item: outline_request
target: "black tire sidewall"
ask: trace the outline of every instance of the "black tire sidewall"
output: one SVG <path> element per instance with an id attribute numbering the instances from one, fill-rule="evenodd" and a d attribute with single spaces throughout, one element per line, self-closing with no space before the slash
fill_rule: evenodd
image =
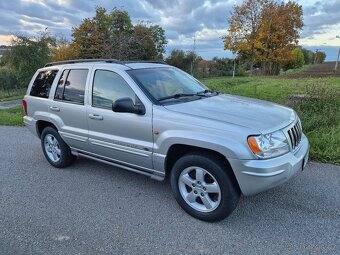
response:
<path id="1" fill-rule="evenodd" d="M 73 162 L 74 157 L 71 153 L 71 151 L 69 147 L 63 140 L 59 134 L 54 128 L 50 127 L 46 127 L 42 132 L 41 137 L 41 144 L 43 152 L 46 158 L 51 165 L 58 168 L 62 168 L 67 166 Z M 60 158 L 57 162 L 53 162 L 48 156 L 46 152 L 44 143 L 45 137 L 49 134 L 50 134 L 54 136 L 57 140 L 58 141 L 61 152 Z"/>
<path id="2" fill-rule="evenodd" d="M 228 175 L 226 171 L 232 171 L 232 170 L 224 166 L 223 163 L 216 158 L 212 157 L 207 157 L 203 155 L 194 153 L 192 154 L 188 154 L 179 159 L 174 165 L 172 169 L 171 174 L 170 180 L 172 189 L 175 197 L 177 201 L 180 205 L 186 212 L 194 217 L 199 219 L 205 221 L 213 222 L 222 220 L 231 214 L 234 209 L 236 208 L 240 195 L 237 188 L 234 183 Z M 191 166 L 200 167 L 208 171 L 215 178 L 219 185 L 221 190 L 221 200 L 219 205 L 214 211 L 208 212 L 201 212 L 194 209 L 189 205 L 185 201 L 180 193 L 178 185 L 178 180 L 180 175 L 182 171 L 188 167 L 193 167 Z"/>

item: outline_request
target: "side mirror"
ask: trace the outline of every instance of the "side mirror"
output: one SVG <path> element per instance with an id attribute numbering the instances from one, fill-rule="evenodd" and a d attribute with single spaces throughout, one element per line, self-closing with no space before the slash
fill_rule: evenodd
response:
<path id="1" fill-rule="evenodd" d="M 136 105 L 134 104 L 131 98 L 127 97 L 123 98 L 121 98 L 112 103 L 112 109 L 114 112 L 129 113 L 134 113 L 140 115 L 144 115 L 145 113 L 145 109 L 144 105 L 140 104 Z"/>

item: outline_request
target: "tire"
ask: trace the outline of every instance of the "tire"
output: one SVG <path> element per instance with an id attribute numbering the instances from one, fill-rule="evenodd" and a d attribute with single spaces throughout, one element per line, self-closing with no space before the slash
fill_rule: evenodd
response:
<path id="1" fill-rule="evenodd" d="M 51 127 L 47 127 L 42 131 L 41 138 L 41 144 L 43 152 L 46 158 L 51 165 L 58 168 L 63 168 L 68 166 L 73 163 L 76 158 L 74 155 L 73 156 L 69 147 L 63 140 L 57 131 L 57 130 Z"/>
<path id="2" fill-rule="evenodd" d="M 233 177 L 228 171 L 233 171 L 229 169 L 224 162 L 220 160 L 212 154 L 194 153 L 183 155 L 173 166 L 170 179 L 172 189 L 175 197 L 180 206 L 189 214 L 194 217 L 203 221 L 214 222 L 223 220 L 231 214 L 237 206 L 240 195 L 240 191 L 235 179 Z"/>

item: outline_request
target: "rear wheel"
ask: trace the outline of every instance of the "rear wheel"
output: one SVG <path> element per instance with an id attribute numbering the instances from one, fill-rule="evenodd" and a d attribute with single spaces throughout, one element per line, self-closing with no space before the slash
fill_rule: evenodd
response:
<path id="1" fill-rule="evenodd" d="M 67 166 L 71 164 L 75 160 L 75 156 L 73 155 L 72 154 L 70 149 L 68 145 L 64 142 L 59 134 L 54 128 L 50 127 L 46 127 L 42 132 L 41 137 L 41 145 L 45 156 L 49 163 L 53 166 L 58 168 L 62 168 Z"/>
<path id="2" fill-rule="evenodd" d="M 173 167 L 171 174 L 171 184 L 176 200 L 187 213 L 198 219 L 206 221 L 218 221 L 223 219 L 230 215 L 237 205 L 240 196 L 240 192 L 236 184 L 227 171 L 232 171 L 225 166 L 224 162 L 220 161 L 216 156 L 208 157 L 202 154 L 196 153 L 192 153 L 184 156 L 177 161 Z"/>

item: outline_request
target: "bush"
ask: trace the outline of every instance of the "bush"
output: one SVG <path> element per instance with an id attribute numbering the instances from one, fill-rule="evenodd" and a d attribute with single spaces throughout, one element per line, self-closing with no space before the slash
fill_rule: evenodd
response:
<path id="1" fill-rule="evenodd" d="M 9 96 L 11 96 L 11 91 L 17 89 L 18 89 L 18 84 L 15 72 L 13 69 L 7 66 L 4 66 L 0 67 L 0 97 Z"/>

